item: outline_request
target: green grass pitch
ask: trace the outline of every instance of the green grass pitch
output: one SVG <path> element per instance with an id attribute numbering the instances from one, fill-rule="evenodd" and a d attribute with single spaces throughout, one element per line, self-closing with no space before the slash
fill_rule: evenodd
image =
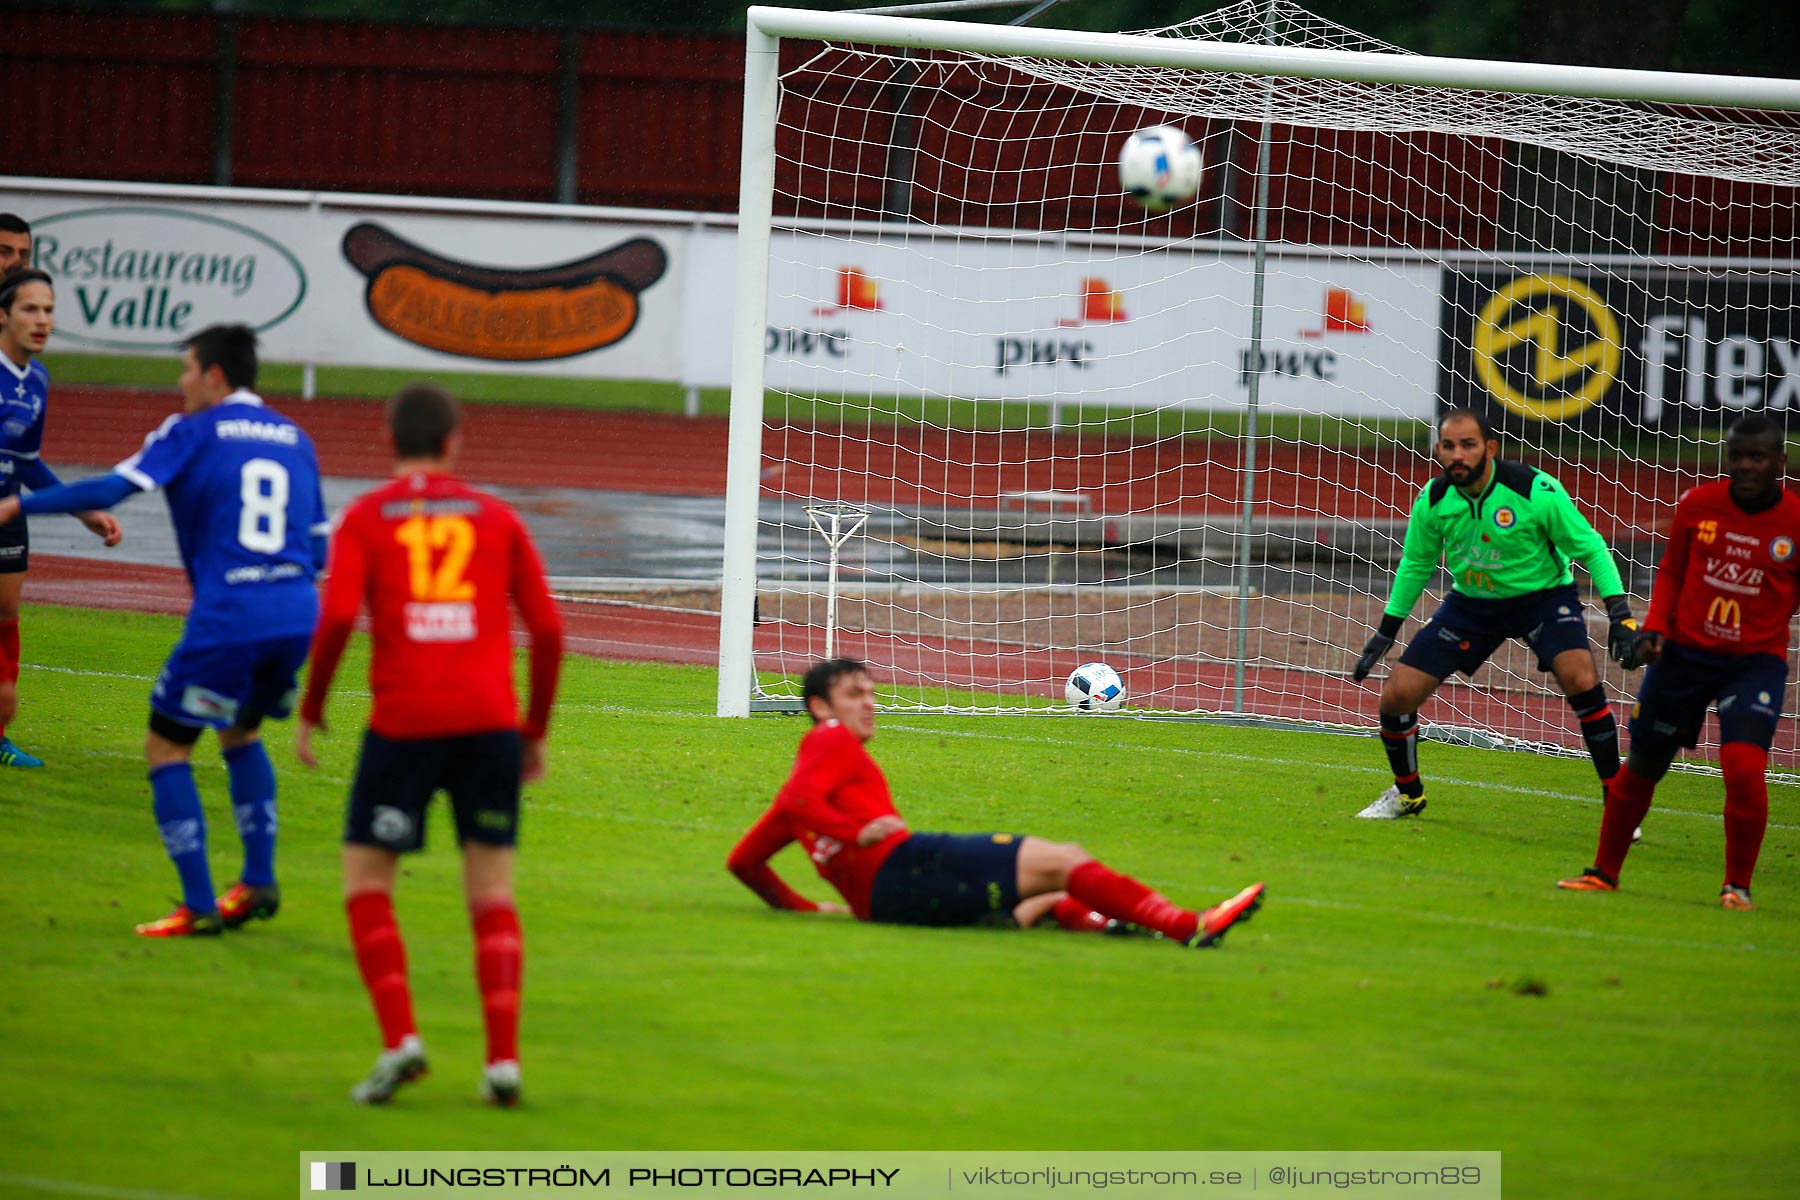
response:
<path id="1" fill-rule="evenodd" d="M 1588 863 L 1599 814 L 1590 768 L 1579 762 L 1427 745 L 1432 808 L 1420 821 L 1369 824 L 1349 818 L 1383 785 L 1377 746 L 1363 739 L 1089 718 L 889 718 L 874 748 L 915 828 L 1016 830 L 1080 841 L 1106 861 L 1196 905 L 1266 878 L 1270 902 L 1218 952 L 1055 932 L 921 931 L 769 912 L 722 869 L 726 852 L 780 782 L 802 728 L 797 718 L 713 719 L 709 671 L 570 660 L 547 781 L 529 789 L 519 887 L 526 943 L 525 1107 L 496 1112 L 476 1101 L 481 1032 L 449 823 L 436 814 L 430 851 L 409 861 L 398 903 L 433 1073 L 382 1111 L 357 1109 L 345 1097 L 378 1046 L 348 947 L 337 886 L 337 830 L 363 709 L 361 639 L 347 662 L 320 773 L 294 765 L 282 726 L 270 736 L 281 784 L 282 914 L 218 941 L 143 942 L 129 927 L 166 911 L 175 880 L 156 840 L 139 753 L 148 684 L 178 628 L 169 618 L 28 608 L 19 739 L 53 765 L 0 778 L 7 869 L 0 897 L 1 1195 L 288 1196 L 301 1149 L 965 1149 L 1501 1150 L 1508 1197 L 1800 1195 L 1794 1009 L 1800 966 L 1796 790 L 1777 786 L 1753 914 L 1716 908 L 1722 839 L 1716 778 L 1672 777 L 1617 895 L 1560 894 L 1551 883 Z M 218 879 L 235 878 L 237 848 L 211 739 L 197 758 Z M 808 895 L 824 888 L 792 849 L 776 865 Z"/>

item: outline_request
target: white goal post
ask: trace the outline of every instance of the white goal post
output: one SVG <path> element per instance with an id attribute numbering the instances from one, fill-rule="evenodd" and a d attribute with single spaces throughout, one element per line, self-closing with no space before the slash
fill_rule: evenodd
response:
<path id="1" fill-rule="evenodd" d="M 838 647 L 865 646 L 891 704 L 923 710 L 1012 711 L 1053 707 L 1069 665 L 1114 660 L 1140 709 L 1362 725 L 1373 702 L 1344 677 L 1386 594 L 1400 528 L 1429 462 L 1420 451 L 1437 412 L 1475 398 L 1504 425 L 1505 453 L 1558 476 L 1620 551 L 1639 610 L 1648 597 L 1649 549 L 1680 487 L 1718 471 L 1717 428 L 1734 410 L 1800 404 L 1800 327 L 1781 314 L 1800 290 L 1800 117 L 1800 81 L 1434 58 L 1411 54 L 1314 17 L 1285 0 L 1251 0 L 1145 34 L 1106 34 L 762 7 L 749 8 L 717 713 L 747 716 L 761 667 L 790 675 L 822 649 L 826 591 Z M 1156 218 L 1121 202 L 1106 159 L 1134 127 L 1181 122 L 1206 152 L 1206 182 L 1188 210 Z M 1469 689 L 1446 689 L 1448 723 L 1524 742 L 1566 744 L 1572 735 L 1527 662 L 1503 653 Z M 856 542 L 826 548 L 800 514 L 808 503 L 871 513 Z M 1011 503 L 1026 495 L 1069 497 L 1061 507 Z M 1609 673 L 1615 700 L 1636 684 Z"/>

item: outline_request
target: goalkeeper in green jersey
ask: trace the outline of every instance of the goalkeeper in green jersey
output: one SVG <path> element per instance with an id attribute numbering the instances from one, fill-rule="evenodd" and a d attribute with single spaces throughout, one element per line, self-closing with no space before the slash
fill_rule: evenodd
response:
<path id="1" fill-rule="evenodd" d="M 1553 674 L 1573 711 L 1603 787 L 1619 769 L 1618 730 L 1589 645 L 1581 598 L 1572 578 L 1571 560 L 1581 562 L 1604 601 L 1610 622 L 1609 652 L 1627 671 L 1640 665 L 1633 650 L 1637 630 L 1611 550 L 1555 479 L 1530 467 L 1498 459 L 1499 443 L 1482 416 L 1459 408 L 1441 418 L 1435 455 L 1444 473 L 1423 490 L 1410 513 L 1400 562 L 1383 618 L 1354 666 L 1352 678 L 1363 681 L 1391 649 L 1398 633 L 1441 561 L 1452 574 L 1452 589 L 1426 625 L 1415 636 L 1382 686 L 1379 704 L 1381 735 L 1395 782 L 1358 817 L 1391 819 L 1420 813 L 1427 802 L 1417 760 L 1418 709 L 1455 670 L 1471 676 L 1506 639 L 1521 638 L 1535 653 L 1540 669 Z"/>

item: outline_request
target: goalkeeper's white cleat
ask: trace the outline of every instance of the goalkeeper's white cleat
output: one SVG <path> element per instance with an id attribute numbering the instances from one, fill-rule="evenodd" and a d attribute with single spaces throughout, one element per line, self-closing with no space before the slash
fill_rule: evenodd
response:
<path id="1" fill-rule="evenodd" d="M 1355 815 L 1360 819 L 1395 819 L 1416 814 L 1422 811 L 1427 804 L 1424 795 L 1414 798 L 1404 796 L 1396 785 L 1390 785 L 1376 800 Z"/>

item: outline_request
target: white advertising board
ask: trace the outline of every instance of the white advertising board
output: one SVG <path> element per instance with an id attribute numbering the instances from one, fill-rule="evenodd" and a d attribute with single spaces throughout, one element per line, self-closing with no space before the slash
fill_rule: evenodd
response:
<path id="1" fill-rule="evenodd" d="M 1260 364 L 1260 402 L 1271 411 L 1427 418 L 1433 413 L 1438 343 L 1439 270 L 1426 262 L 1377 264 L 1338 257 L 1271 257 L 1266 278 L 1262 355 L 1249 360 L 1253 266 L 1248 254 L 1141 247 L 1073 248 L 1035 239 L 842 236 L 787 233 L 772 238 L 766 347 L 768 387 L 803 394 L 894 395 L 1232 409 L 1246 405 L 1252 371 Z M 718 387 L 729 383 L 731 290 L 718 286 L 688 290 L 684 360 L 688 381 Z M 700 230 L 689 243 L 689 261 L 697 277 L 730 278 L 734 248 L 730 234 Z"/>
<path id="2" fill-rule="evenodd" d="M 403 369 L 472 370 L 729 386 L 736 240 L 728 219 L 685 214 L 235 190 L 15 180 L 0 182 L 0 206 L 33 222 L 38 263 L 58 278 L 58 348 L 108 353 L 170 352 L 190 332 L 220 320 L 245 321 L 260 330 L 269 360 Z M 1437 265 L 1417 260 L 1380 264 L 1321 253 L 1271 255 L 1266 280 L 1262 356 L 1249 362 L 1253 268 L 1247 251 L 1138 243 L 1083 246 L 1048 239 L 860 226 L 777 233 L 772 241 L 766 344 L 768 386 L 797 393 L 1238 409 L 1246 403 L 1252 374 L 1260 375 L 1260 400 L 1269 411 L 1428 418 L 1434 409 L 1441 282 Z"/>
<path id="3" fill-rule="evenodd" d="M 638 222 L 577 212 L 426 211 L 296 195 L 245 192 L 251 200 L 212 199 L 208 189 L 171 189 L 169 196 L 0 189 L 0 205 L 32 222 L 35 263 L 57 278 L 59 349 L 148 354 L 171 350 L 196 329 L 221 321 L 241 321 L 259 329 L 267 359 L 321 364 L 449 370 L 480 370 L 673 381 L 680 376 L 680 332 L 685 224 Z"/>

